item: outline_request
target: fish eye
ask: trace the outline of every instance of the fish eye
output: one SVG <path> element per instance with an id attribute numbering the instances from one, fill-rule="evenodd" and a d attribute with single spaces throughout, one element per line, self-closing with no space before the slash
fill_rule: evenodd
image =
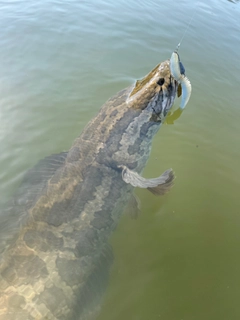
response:
<path id="1" fill-rule="evenodd" d="M 157 83 L 158 85 L 162 86 L 163 85 L 165 81 L 164 78 L 160 78 Z"/>

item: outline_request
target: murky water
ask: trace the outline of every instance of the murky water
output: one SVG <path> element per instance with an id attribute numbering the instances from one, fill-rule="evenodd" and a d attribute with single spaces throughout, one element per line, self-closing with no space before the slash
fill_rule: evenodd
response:
<path id="1" fill-rule="evenodd" d="M 179 52 L 193 87 L 192 97 L 187 107 L 178 119 L 170 118 L 155 138 L 151 157 L 144 173 L 145 177 L 156 176 L 168 168 L 173 167 L 177 177 L 174 188 L 166 197 L 158 198 L 145 191 L 136 191 L 141 201 L 142 213 L 136 221 L 124 215 L 112 239 L 115 259 L 105 300 L 99 320 L 143 320 L 147 319 L 182 320 L 240 320 L 240 295 L 240 211 L 239 207 L 240 171 L 239 167 L 240 151 L 240 105 L 239 101 L 240 73 L 240 5 L 238 1 L 158 1 L 154 0 L 142 1 L 53 1 L 0 1 L 0 8 L 0 195 L 0 204 L 9 199 L 19 184 L 25 171 L 46 155 L 67 150 L 86 124 L 96 113 L 107 98 L 149 72 L 157 63 L 169 58 L 181 38 L 192 16 L 192 22 L 184 37 Z"/>

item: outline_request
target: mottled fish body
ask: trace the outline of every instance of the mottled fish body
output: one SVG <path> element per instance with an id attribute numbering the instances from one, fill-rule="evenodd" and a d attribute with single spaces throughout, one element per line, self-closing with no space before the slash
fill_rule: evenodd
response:
<path id="1" fill-rule="evenodd" d="M 4 213 L 7 218 L 15 223 L 14 231 L 6 225 L 6 233 L 12 236 L 8 243 L 0 247 L 0 320 L 91 320 L 97 312 L 108 278 L 108 274 L 112 259 L 112 253 L 108 240 L 117 223 L 126 204 L 131 198 L 134 185 L 152 189 L 153 193 L 160 194 L 165 192 L 171 184 L 173 177 L 172 170 L 166 171 L 160 178 L 141 180 L 140 175 L 148 159 L 152 140 L 173 104 L 176 95 L 177 83 L 171 75 L 169 61 L 165 61 L 152 70 L 146 77 L 120 92 L 105 103 L 96 117 L 85 128 L 68 152 L 51 156 L 41 161 L 25 175 L 22 184 Z"/>

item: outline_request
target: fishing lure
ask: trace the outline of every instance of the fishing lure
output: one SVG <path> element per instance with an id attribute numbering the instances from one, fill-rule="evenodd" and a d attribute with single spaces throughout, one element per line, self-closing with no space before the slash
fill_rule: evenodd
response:
<path id="1" fill-rule="evenodd" d="M 183 65 L 180 60 L 179 53 L 178 55 L 178 50 L 184 37 L 185 37 L 186 33 L 192 22 L 194 16 L 196 12 L 196 8 L 188 24 L 182 37 L 182 38 L 177 46 L 175 51 L 172 54 L 170 60 L 170 70 L 172 75 L 178 83 L 179 84 L 178 89 L 178 97 L 182 95 L 180 106 L 181 109 L 184 109 L 190 99 L 192 88 L 191 84 L 189 80 L 185 75 L 185 69 Z"/>
<path id="2" fill-rule="evenodd" d="M 170 67 L 171 73 L 172 75 L 179 84 L 178 91 L 178 96 L 182 95 L 180 106 L 181 109 L 184 109 L 188 102 L 190 98 L 192 89 L 191 84 L 189 80 L 185 75 L 185 69 L 182 63 L 181 63 L 179 55 L 177 51 L 178 47 L 177 48 L 173 53 L 172 53 L 170 61 Z"/>

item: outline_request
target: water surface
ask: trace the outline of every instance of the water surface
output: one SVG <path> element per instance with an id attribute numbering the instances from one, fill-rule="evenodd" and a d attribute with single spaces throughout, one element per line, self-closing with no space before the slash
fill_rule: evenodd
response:
<path id="1" fill-rule="evenodd" d="M 0 2 L 0 182 L 1 204 L 9 199 L 20 183 L 25 171 L 45 156 L 68 149 L 89 120 L 97 113 L 101 105 L 113 94 L 145 75 L 158 63 L 168 58 L 182 37 L 192 15 L 192 22 L 184 37 L 179 52 L 193 87 L 192 97 L 187 107 L 177 120 L 168 120 L 154 140 L 152 154 L 144 173 L 146 177 L 154 177 L 170 167 L 174 168 L 177 177 L 174 188 L 167 196 L 158 199 L 146 191 L 138 190 L 142 213 L 136 221 L 124 215 L 111 240 L 115 257 L 108 288 L 99 320 L 143 320 L 147 319 L 182 320 L 238 320 L 240 316 L 240 258 L 239 254 L 240 238 L 239 184 L 240 178 L 239 160 L 240 112 L 239 102 L 240 72 L 240 5 L 238 1 L 161 1 L 95 1 L 14 0 Z"/>

